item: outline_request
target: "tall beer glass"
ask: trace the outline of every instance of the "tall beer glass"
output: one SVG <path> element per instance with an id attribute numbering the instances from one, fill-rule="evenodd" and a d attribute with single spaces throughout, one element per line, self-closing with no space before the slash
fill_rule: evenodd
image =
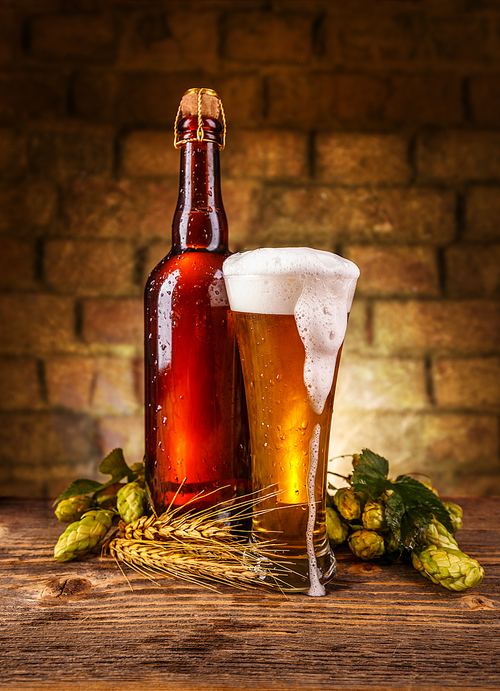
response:
<path id="1" fill-rule="evenodd" d="M 359 270 L 353 263 L 332 253 L 306 248 L 264 248 L 234 255 L 224 261 L 223 270 L 242 363 L 250 428 L 253 489 L 261 496 L 274 492 L 275 496 L 260 503 L 254 513 L 252 524 L 252 539 L 259 543 L 272 541 L 273 558 L 290 569 L 287 575 L 279 574 L 288 589 L 305 590 L 311 595 L 324 595 L 323 584 L 335 574 L 336 562 L 327 540 L 325 514 L 327 458 L 335 387 L 341 350 Z"/>

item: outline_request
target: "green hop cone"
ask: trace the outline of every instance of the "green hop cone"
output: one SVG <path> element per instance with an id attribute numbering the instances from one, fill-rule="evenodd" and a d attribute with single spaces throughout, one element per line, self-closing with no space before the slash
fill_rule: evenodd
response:
<path id="1" fill-rule="evenodd" d="M 84 513 L 94 506 L 92 499 L 86 496 L 76 496 L 59 502 L 55 510 L 55 514 L 59 521 L 64 523 L 68 523 L 79 520 Z"/>
<path id="2" fill-rule="evenodd" d="M 326 507 L 326 529 L 328 538 L 332 547 L 335 547 L 341 544 L 347 539 L 348 533 L 348 527 L 342 520 L 338 512 L 334 508 Z"/>
<path id="3" fill-rule="evenodd" d="M 484 575 L 484 570 L 477 561 L 457 549 L 457 550 L 430 545 L 420 552 L 413 551 L 412 556 L 413 566 L 424 576 L 436 584 L 441 585 L 449 590 L 460 592 L 480 584 Z"/>
<path id="4" fill-rule="evenodd" d="M 462 508 L 458 505 L 452 502 L 442 502 L 448 512 L 450 517 L 451 522 L 453 526 L 453 531 L 455 532 L 462 528 L 463 522 L 462 520 L 463 516 L 463 512 Z"/>
<path id="5" fill-rule="evenodd" d="M 121 488 L 117 495 L 117 508 L 121 518 L 128 525 L 144 515 L 144 509 L 146 501 L 146 496 L 145 491 L 141 488 L 137 482 L 132 482 L 127 484 Z"/>
<path id="6" fill-rule="evenodd" d="M 59 538 L 54 550 L 54 560 L 61 562 L 66 562 L 89 552 L 104 539 L 112 523 L 113 513 L 105 510 L 91 510 L 84 514 L 80 520 L 70 524 Z"/>
<path id="7" fill-rule="evenodd" d="M 351 550 L 355 555 L 363 560 L 369 560 L 381 557 L 385 553 L 384 537 L 374 531 L 363 529 L 365 530 L 359 530 L 351 534 L 348 541 L 349 546 Z"/>
<path id="8" fill-rule="evenodd" d="M 422 540 L 425 545 L 434 545 L 438 547 L 442 547 L 454 550 L 458 550 L 458 544 L 454 537 L 439 521 L 433 518 L 427 528 Z"/>
<path id="9" fill-rule="evenodd" d="M 116 508 L 118 491 L 126 485 L 120 483 L 116 483 L 104 489 L 99 491 L 96 495 L 96 501 L 99 507 L 99 508 L 106 509 Z"/>
<path id="10" fill-rule="evenodd" d="M 362 522 L 365 529 L 381 532 L 386 532 L 388 528 L 385 516 L 385 509 L 382 502 L 370 500 L 365 504 L 362 515 Z"/>
<path id="11" fill-rule="evenodd" d="M 334 503 L 338 511 L 343 518 L 348 521 L 354 520 L 360 518 L 361 514 L 361 502 L 354 490 L 347 488 L 338 489 L 334 496 Z"/>

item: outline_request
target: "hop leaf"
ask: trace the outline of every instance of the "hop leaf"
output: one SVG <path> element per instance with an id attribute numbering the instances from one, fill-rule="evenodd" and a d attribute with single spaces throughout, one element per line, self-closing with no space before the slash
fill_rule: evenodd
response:
<path id="1" fill-rule="evenodd" d="M 457 549 L 452 549 L 430 545 L 420 552 L 414 551 L 412 555 L 413 566 L 424 576 L 433 582 L 450 590 L 460 592 L 480 584 L 484 576 L 484 570 L 477 561 Z"/>
<path id="2" fill-rule="evenodd" d="M 103 540 L 112 524 L 113 512 L 102 510 L 91 510 L 82 516 L 79 521 L 71 523 L 60 537 L 54 549 L 54 560 L 61 562 L 66 562 L 89 552 L 98 544 Z"/>

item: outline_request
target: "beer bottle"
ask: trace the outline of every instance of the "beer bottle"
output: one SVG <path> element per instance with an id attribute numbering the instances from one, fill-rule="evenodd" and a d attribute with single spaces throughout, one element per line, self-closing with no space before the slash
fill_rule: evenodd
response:
<path id="1" fill-rule="evenodd" d="M 171 504 L 176 507 L 204 508 L 249 491 L 249 434 L 241 367 L 222 272 L 222 263 L 229 254 L 227 221 L 221 196 L 219 154 L 225 143 L 225 118 L 222 104 L 217 94 L 210 89 L 190 89 L 183 95 L 174 126 L 174 145 L 181 153 L 179 196 L 173 219 L 171 251 L 150 273 L 145 290 L 145 392 L 146 470 L 152 498 L 156 511 L 162 511 Z"/>

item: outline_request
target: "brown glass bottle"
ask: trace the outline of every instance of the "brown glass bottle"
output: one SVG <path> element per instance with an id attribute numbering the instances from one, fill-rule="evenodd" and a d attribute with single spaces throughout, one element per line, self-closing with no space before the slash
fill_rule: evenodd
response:
<path id="1" fill-rule="evenodd" d="M 228 255 L 228 228 L 220 189 L 219 149 L 222 144 L 223 128 L 217 117 L 220 102 L 215 92 L 203 93 L 202 97 L 190 90 L 183 98 L 175 128 L 181 157 L 179 197 L 173 220 L 171 250 L 150 274 L 145 291 L 146 467 L 149 485 L 156 510 L 161 511 L 172 502 L 179 507 L 200 493 L 225 488 L 208 497 L 200 497 L 190 507 L 202 508 L 249 491 L 249 437 L 242 376 L 236 341 L 221 269 L 223 261 Z M 198 128 L 200 112 L 203 132 Z"/>

